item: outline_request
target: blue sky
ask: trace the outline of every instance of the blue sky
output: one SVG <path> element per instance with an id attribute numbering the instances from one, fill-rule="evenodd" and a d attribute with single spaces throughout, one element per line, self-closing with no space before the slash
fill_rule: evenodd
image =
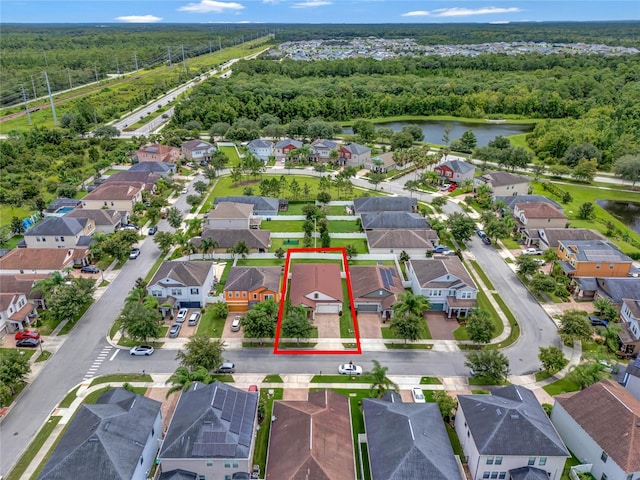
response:
<path id="1" fill-rule="evenodd" d="M 529 21 L 573 21 L 640 20 L 640 0 L 581 0 L 541 0 L 519 1 L 500 0 L 444 1 L 410 0 L 161 0 L 2 0 L 0 7 L 0 23 L 264 23 L 457 23 L 462 22 L 499 23 Z"/>

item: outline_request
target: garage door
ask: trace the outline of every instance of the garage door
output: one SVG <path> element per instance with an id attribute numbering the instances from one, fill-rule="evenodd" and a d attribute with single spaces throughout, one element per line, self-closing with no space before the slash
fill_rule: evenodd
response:
<path id="1" fill-rule="evenodd" d="M 180 308 L 201 308 L 201 303 L 196 301 L 197 302 L 191 302 L 181 301 L 180 304 Z"/>
<path id="2" fill-rule="evenodd" d="M 336 304 L 328 303 L 326 304 L 318 304 L 316 308 L 316 312 L 319 313 L 339 313 L 341 306 L 340 304 Z"/>
<path id="3" fill-rule="evenodd" d="M 445 309 L 445 304 L 443 303 L 436 303 L 431 305 L 430 311 L 444 311 Z"/>
<path id="4" fill-rule="evenodd" d="M 362 313 L 376 313 L 379 311 L 378 308 L 379 304 L 360 303 L 356 304 L 356 308 L 357 312 Z"/>

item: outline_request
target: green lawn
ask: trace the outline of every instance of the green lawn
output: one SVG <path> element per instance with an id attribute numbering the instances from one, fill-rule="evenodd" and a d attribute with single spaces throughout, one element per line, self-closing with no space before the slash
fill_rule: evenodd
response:
<path id="1" fill-rule="evenodd" d="M 357 233 L 361 231 L 356 222 L 357 221 L 332 220 L 328 222 L 329 233 Z"/>
<path id="2" fill-rule="evenodd" d="M 229 161 L 227 164 L 228 167 L 232 167 L 240 164 L 240 158 L 235 147 L 227 146 L 219 146 L 220 151 L 226 154 L 229 159 Z"/>
<path id="3" fill-rule="evenodd" d="M 469 262 L 473 267 L 476 272 L 480 277 L 483 282 L 487 288 L 491 290 L 495 290 L 495 288 L 491 281 L 489 279 L 484 271 L 477 262 L 478 261 L 473 260 L 469 260 Z"/>
<path id="4" fill-rule="evenodd" d="M 265 259 L 239 259 L 237 262 L 237 266 L 283 266 L 285 261 L 284 259 L 270 258 Z"/>
<path id="5" fill-rule="evenodd" d="M 571 467 L 581 464 L 581 463 L 572 453 L 572 456 L 566 460 L 560 480 L 570 480 L 569 472 L 570 472 Z"/>
<path id="6" fill-rule="evenodd" d="M 90 386 L 107 383 L 118 382 L 153 382 L 152 376 L 148 374 L 126 373 L 121 374 L 114 374 L 101 376 L 93 379 Z"/>
<path id="7" fill-rule="evenodd" d="M 343 313 L 340 318 L 340 337 L 342 338 L 353 339 L 355 336 L 355 329 L 354 324 L 349 306 L 350 301 L 348 291 L 347 284 L 345 278 L 342 281 L 343 305 Z"/>
<path id="8" fill-rule="evenodd" d="M 477 296 L 477 308 L 488 312 L 495 327 L 494 338 L 500 335 L 504 330 L 504 326 L 501 320 L 493 306 L 490 302 L 486 294 L 481 290 L 479 290 Z M 466 326 L 462 325 L 455 330 L 454 329 L 453 335 L 456 340 L 469 340 L 466 331 Z"/>
<path id="9" fill-rule="evenodd" d="M 559 394 L 571 392 L 580 390 L 580 385 L 576 382 L 566 377 L 555 382 L 543 387 L 544 390 L 550 395 L 554 396 Z"/>
<path id="10" fill-rule="evenodd" d="M 270 374 L 265 377 L 263 381 L 265 383 L 283 383 L 283 380 L 279 374 Z"/>
<path id="11" fill-rule="evenodd" d="M 0 207 L 0 227 L 6 226 L 10 226 L 12 218 L 15 216 L 22 219 L 29 217 L 34 211 L 31 209 L 24 206 L 10 206 L 3 203 Z"/>
<path id="12" fill-rule="evenodd" d="M 422 377 L 419 384 L 436 385 L 440 385 L 443 383 L 436 377 Z"/>
<path id="13" fill-rule="evenodd" d="M 279 221 L 261 222 L 260 229 L 263 230 L 267 230 L 273 232 L 292 232 L 299 233 L 303 232 L 302 227 L 304 222 L 296 220 L 285 220 L 283 221 Z M 300 244 L 302 243 L 300 238 Z"/>
<path id="14" fill-rule="evenodd" d="M 42 362 L 47 360 L 52 354 L 51 352 L 47 350 L 43 350 L 38 356 L 35 361 L 38 362 Z"/>
<path id="15" fill-rule="evenodd" d="M 290 201 L 287 211 L 279 212 L 279 215 L 304 215 L 303 210 L 304 206 L 308 204 L 314 205 L 314 202 L 310 202 L 292 203 Z M 346 215 L 346 211 L 344 206 L 328 206 L 324 207 L 327 211 L 327 215 L 336 215 L 334 216 Z"/>
<path id="16" fill-rule="evenodd" d="M 58 406 L 61 408 L 66 408 L 70 407 L 73 401 L 75 400 L 77 392 L 80 387 L 81 386 L 77 386 L 67 394 L 59 404 Z"/>
<path id="17" fill-rule="evenodd" d="M 381 327 L 382 339 L 401 339 L 400 337 L 396 336 L 391 327 Z M 420 339 L 423 340 L 427 340 L 432 339 L 426 320 L 423 324 L 423 328 L 422 332 Z M 407 346 L 411 344 L 411 341 L 407 341 Z M 404 347 L 404 344 L 401 346 Z"/>
<path id="18" fill-rule="evenodd" d="M 31 442 L 10 473 L 6 476 L 6 480 L 19 480 L 28 466 L 30 465 L 36 455 L 41 449 L 45 442 L 50 436 L 62 417 L 58 416 L 51 416 Z"/>
<path id="19" fill-rule="evenodd" d="M 222 318 L 215 316 L 213 308 L 207 308 L 204 313 L 199 322 L 199 325 L 197 329 L 197 334 L 204 335 L 210 338 L 219 338 L 223 331 L 226 318 Z"/>
<path id="20" fill-rule="evenodd" d="M 260 389 L 260 402 L 264 402 L 266 407 L 265 416 L 256 435 L 253 459 L 253 464 L 260 465 L 260 471 L 262 475 L 264 475 L 266 463 L 272 412 L 273 410 L 273 400 L 281 400 L 283 397 L 283 388 L 275 388 L 273 391 L 273 397 L 268 396 L 269 389 Z"/>

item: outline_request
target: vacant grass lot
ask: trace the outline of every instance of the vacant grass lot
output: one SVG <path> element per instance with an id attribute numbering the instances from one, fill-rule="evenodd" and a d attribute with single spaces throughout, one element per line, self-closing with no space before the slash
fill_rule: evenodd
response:
<path id="1" fill-rule="evenodd" d="M 241 161 L 237 151 L 236 147 L 228 146 L 219 146 L 220 151 L 224 153 L 228 157 L 229 161 L 227 164 L 227 167 L 231 167 L 239 165 Z"/>
<path id="2" fill-rule="evenodd" d="M 279 215 L 304 215 L 303 210 L 304 206 L 308 204 L 314 205 L 314 202 L 308 202 L 304 203 L 290 203 L 287 210 L 283 212 L 279 212 Z M 325 208 L 328 215 L 337 215 L 335 216 L 343 215 L 347 215 L 346 211 L 344 206 L 327 206 L 323 208 Z"/>

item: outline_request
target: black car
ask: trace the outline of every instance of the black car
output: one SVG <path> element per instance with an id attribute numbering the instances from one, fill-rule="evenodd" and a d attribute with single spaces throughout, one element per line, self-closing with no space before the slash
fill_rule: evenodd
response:
<path id="1" fill-rule="evenodd" d="M 607 327 L 609 322 L 605 319 L 595 316 L 589 316 L 588 318 L 592 326 L 602 326 Z"/>
<path id="2" fill-rule="evenodd" d="M 487 236 L 485 236 L 481 238 L 482 242 L 487 245 L 491 245 L 491 241 L 489 237 Z"/>
<path id="3" fill-rule="evenodd" d="M 154 235 L 157 231 L 158 229 L 156 225 L 150 227 L 148 233 L 148 235 Z"/>
<path id="4" fill-rule="evenodd" d="M 18 340 L 16 343 L 16 347 L 21 348 L 35 348 L 40 344 L 40 340 L 39 339 L 29 338 L 24 338 L 26 339 Z"/>
<path id="5" fill-rule="evenodd" d="M 100 269 L 97 267 L 93 265 L 86 265 L 81 268 L 81 273 L 86 273 L 95 274 L 100 273 Z"/>

